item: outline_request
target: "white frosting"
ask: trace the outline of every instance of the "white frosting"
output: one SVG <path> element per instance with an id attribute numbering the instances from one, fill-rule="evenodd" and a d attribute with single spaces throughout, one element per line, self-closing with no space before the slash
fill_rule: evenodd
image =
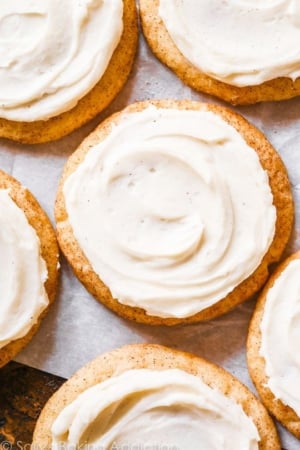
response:
<path id="1" fill-rule="evenodd" d="M 286 269 L 282 272 L 268 292 L 266 298 L 263 317 L 261 324 L 261 328 L 262 338 L 260 351 L 265 360 L 265 370 L 268 377 L 268 385 L 273 394 L 285 404 L 292 408 L 300 418 L 300 357 L 299 353 L 300 333 L 300 260 L 298 259 L 290 262 Z"/>
<path id="2" fill-rule="evenodd" d="M 0 189 L 0 301 L 0 349 L 12 341 L 25 336 L 36 322 L 41 313 L 47 306 L 49 302 L 44 286 L 47 276 L 46 264 L 40 255 L 40 243 L 35 230 L 30 226 L 24 213 L 14 202 L 9 195 L 9 191 Z"/>
<path id="3" fill-rule="evenodd" d="M 218 116 L 210 112 L 161 109 L 151 106 L 141 112 L 125 114 L 103 141 L 91 148 L 84 160 L 66 181 L 63 188 L 66 209 L 75 237 L 94 270 L 110 289 L 113 296 L 122 303 L 143 308 L 151 315 L 182 318 L 190 316 L 222 299 L 257 268 L 272 241 L 275 228 L 276 214 L 266 172 L 262 169 L 256 152 L 249 147 L 238 132 Z"/>
<path id="4" fill-rule="evenodd" d="M 121 37 L 123 26 L 123 0 L 21 0 L 0 1 L 0 117 L 12 120 L 28 122 L 53 117 L 74 107 L 80 98 L 90 91 L 101 78 Z"/>
<path id="5" fill-rule="evenodd" d="M 263 82 L 283 76 L 294 80 L 300 76 L 300 49 L 297 43 L 300 42 L 300 4 L 299 0 L 160 0 L 159 13 L 173 41 L 184 56 L 199 70 L 216 79 L 235 86 L 244 86 L 257 85 Z"/>
<path id="6" fill-rule="evenodd" d="M 241 406 L 221 393 L 204 384 L 199 378 L 177 369 L 158 371 L 142 369 L 131 370 L 107 380 L 88 389 L 82 393 L 58 415 L 52 427 L 52 450 L 97 449 L 126 448 L 142 448 L 153 449 L 162 448 L 186 450 L 201 448 L 208 450 L 232 450 L 233 442 L 235 450 L 253 450 L 258 449 L 259 434 L 252 420 L 244 412 Z"/>

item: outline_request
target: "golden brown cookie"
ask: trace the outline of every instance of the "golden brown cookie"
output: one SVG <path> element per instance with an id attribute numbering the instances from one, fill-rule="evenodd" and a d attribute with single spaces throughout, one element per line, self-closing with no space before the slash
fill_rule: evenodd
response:
<path id="1" fill-rule="evenodd" d="M 70 133 L 84 124 L 93 118 L 111 103 L 122 88 L 127 80 L 132 67 L 137 46 L 138 36 L 137 17 L 135 0 L 123 0 L 124 5 L 123 20 L 123 33 L 120 41 L 103 76 L 93 89 L 86 94 L 72 109 L 45 121 L 43 120 L 32 122 L 20 122 L 12 121 L 0 118 L 0 136 L 24 143 L 42 143 L 58 139 Z"/>
<path id="2" fill-rule="evenodd" d="M 300 418 L 292 407 L 288 406 L 275 396 L 268 384 L 269 378 L 266 373 L 266 364 L 265 359 L 261 354 L 262 336 L 261 325 L 264 315 L 265 307 L 268 293 L 276 281 L 289 265 L 293 261 L 300 259 L 300 251 L 286 259 L 283 263 L 279 265 L 275 272 L 271 276 L 259 297 L 253 316 L 250 323 L 247 344 L 247 354 L 248 366 L 250 374 L 261 399 L 268 410 L 292 433 L 300 440 Z M 286 323 L 283 317 L 281 318 L 282 326 L 280 333 L 281 338 L 285 340 L 285 335 L 284 328 Z M 288 309 L 289 302 L 288 295 L 284 300 Z"/>
<path id="3" fill-rule="evenodd" d="M 260 435 L 259 450 L 270 450 L 281 449 L 276 429 L 266 410 L 251 392 L 239 381 L 223 369 L 209 362 L 194 355 L 158 345 L 141 344 L 139 345 L 129 345 L 100 356 L 82 368 L 59 389 L 48 402 L 44 408 L 38 420 L 33 437 L 33 445 L 41 449 L 46 450 L 51 448 L 51 428 L 54 421 L 62 410 L 73 401 L 85 390 L 114 376 L 119 375 L 131 369 L 146 369 L 163 371 L 169 369 L 179 369 L 200 378 L 204 383 L 228 397 L 240 405 L 247 416 L 251 417 Z"/>
<path id="4" fill-rule="evenodd" d="M 277 101 L 291 98 L 300 95 L 300 77 L 294 81 L 283 77 L 268 81 L 260 85 L 240 87 L 230 85 L 212 78 L 199 70 L 187 60 L 175 45 L 159 15 L 159 0 L 140 0 L 140 13 L 143 32 L 151 49 L 156 56 L 173 71 L 184 83 L 198 91 L 209 94 L 236 105 L 241 105 L 252 104 L 264 101 Z"/>
<path id="5" fill-rule="evenodd" d="M 41 255 L 46 263 L 48 274 L 48 278 L 45 283 L 45 287 L 49 300 L 49 306 L 53 303 L 56 294 L 58 281 L 59 257 L 59 251 L 54 230 L 47 216 L 33 195 L 16 180 L 11 176 L 0 170 L 0 189 L 9 189 L 9 194 L 17 206 L 23 210 L 29 223 L 35 230 L 40 241 Z M 47 313 L 49 307 L 47 307 L 40 316 L 38 321 L 24 337 L 13 341 L 4 347 L 0 349 L 0 368 L 14 358 L 16 354 L 22 350 L 29 342 L 37 331 L 42 320 Z"/>
<path id="6" fill-rule="evenodd" d="M 105 305 L 121 316 L 131 320 L 152 325 L 175 325 L 183 323 L 191 323 L 210 319 L 223 314 L 238 304 L 249 298 L 262 287 L 268 277 L 270 264 L 278 261 L 288 241 L 293 223 L 293 204 L 290 186 L 285 167 L 276 152 L 260 131 L 251 125 L 243 118 L 230 110 L 214 105 L 185 101 L 159 100 L 161 101 L 144 102 L 133 104 L 121 112 L 113 115 L 96 128 L 94 132 L 85 139 L 66 164 L 59 187 L 56 202 L 55 211 L 58 239 L 61 249 L 66 256 L 76 275 L 85 286 L 89 292 Z M 173 108 L 185 110 L 198 110 L 211 111 L 219 116 L 235 128 L 242 136 L 249 146 L 257 152 L 262 166 L 268 174 L 275 207 L 277 211 L 276 229 L 273 241 L 259 266 L 252 275 L 235 288 L 232 292 L 209 307 L 189 317 L 183 319 L 158 317 L 146 314 L 143 309 L 124 305 L 113 298 L 108 287 L 101 280 L 84 254 L 75 238 L 66 212 L 63 188 L 65 181 L 79 166 L 93 146 L 107 137 L 113 125 L 117 123 L 125 114 L 143 110 L 152 104 L 159 108 Z"/>

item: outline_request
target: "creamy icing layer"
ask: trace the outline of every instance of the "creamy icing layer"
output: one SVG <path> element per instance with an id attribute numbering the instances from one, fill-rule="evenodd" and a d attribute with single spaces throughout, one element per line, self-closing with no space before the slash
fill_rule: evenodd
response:
<path id="1" fill-rule="evenodd" d="M 52 450 L 67 449 L 95 449 L 130 448 L 163 448 L 189 450 L 200 447 L 207 450 L 231 450 L 233 441 L 235 449 L 248 450 L 258 449 L 259 434 L 252 420 L 244 412 L 241 406 L 219 392 L 209 387 L 198 378 L 183 371 L 175 369 L 156 371 L 145 369 L 124 372 L 88 389 L 81 394 L 59 414 L 52 427 Z"/>
<path id="2" fill-rule="evenodd" d="M 0 304 L 0 349 L 12 341 L 25 336 L 37 321 L 39 316 L 49 303 L 48 297 L 43 284 L 47 279 L 47 270 L 46 265 L 40 254 L 40 242 L 34 229 L 30 226 L 24 213 L 14 202 L 11 198 L 8 190 L 0 189 Z"/>
<path id="3" fill-rule="evenodd" d="M 300 4 L 298 0 L 226 0 L 159 0 L 159 13 L 173 41 L 184 56 L 201 71 L 216 79 L 235 86 L 244 86 L 257 85 L 263 82 L 283 76 L 294 80 L 300 76 L 300 49 L 296 43 L 300 41 Z"/>
<path id="4" fill-rule="evenodd" d="M 63 190 L 68 218 L 76 238 L 95 271 L 110 289 L 113 296 L 124 304 L 144 308 L 149 315 L 184 318 L 194 314 L 222 299 L 257 268 L 273 239 L 276 214 L 266 172 L 262 169 L 256 152 L 250 148 L 236 130 L 215 114 L 205 111 L 188 111 L 158 108 L 151 106 L 141 112 L 126 114 L 103 141 L 91 148 L 84 160 L 66 181 Z"/>
<path id="5" fill-rule="evenodd" d="M 265 360 L 265 370 L 268 377 L 268 385 L 275 397 L 279 399 L 285 404 L 293 408 L 300 418 L 300 357 L 299 353 L 300 333 L 300 260 L 298 259 L 290 262 L 288 266 L 281 274 L 267 294 L 263 317 L 261 324 L 262 339 L 261 342 L 261 354 Z"/>
<path id="6" fill-rule="evenodd" d="M 123 0 L 84 0 L 80 1 L 68 0 L 11 0 L 0 2 L 0 117 L 12 120 L 28 122 L 53 117 L 74 107 L 80 99 L 95 86 L 105 72 L 113 53 L 119 42 L 123 28 Z"/>

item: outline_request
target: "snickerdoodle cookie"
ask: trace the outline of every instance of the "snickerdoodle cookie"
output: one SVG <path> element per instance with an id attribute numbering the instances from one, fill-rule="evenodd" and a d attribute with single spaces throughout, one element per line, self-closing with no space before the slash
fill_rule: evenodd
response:
<path id="1" fill-rule="evenodd" d="M 157 345 L 128 345 L 127 346 L 102 355 L 81 369 L 58 390 L 45 406 L 37 423 L 33 439 L 33 447 L 45 450 L 84 448 L 158 448 L 179 449 L 214 448 L 227 450 L 233 448 L 255 450 L 280 450 L 280 445 L 274 424 L 263 406 L 243 384 L 223 369 L 205 360 L 190 354 Z"/>
<path id="2" fill-rule="evenodd" d="M 216 96 L 233 104 L 250 104 L 258 102 L 288 99 L 300 94 L 300 47 L 294 44 L 300 40 L 300 30 L 299 11 L 294 1 L 280 2 L 250 2 L 239 0 L 220 1 L 222 0 L 140 0 L 140 10 L 143 30 L 146 38 L 154 54 L 169 67 L 187 84 L 196 90 Z"/>
<path id="3" fill-rule="evenodd" d="M 120 315 L 139 322 L 170 325 L 206 320 L 224 313 L 256 292 L 268 278 L 268 264 L 278 261 L 289 238 L 293 220 L 293 205 L 289 181 L 281 159 L 263 135 L 238 114 L 218 106 L 187 101 L 161 101 L 136 103 L 103 122 L 79 147 L 66 164 L 56 200 L 56 218 L 59 243 L 77 276 L 95 297 Z"/>
<path id="4" fill-rule="evenodd" d="M 260 296 L 250 325 L 247 345 L 248 365 L 251 376 L 263 402 L 270 411 L 286 428 L 298 438 L 300 438 L 300 396 L 299 385 L 300 371 L 299 348 L 300 318 L 299 314 L 300 308 L 300 251 L 291 256 L 279 266 L 268 282 Z"/>
<path id="5" fill-rule="evenodd" d="M 13 178 L 0 170 L 0 291 L 1 295 L 0 310 L 0 367 L 8 362 L 29 342 L 37 330 L 41 321 L 55 297 L 58 277 L 58 248 L 54 231 L 47 216 L 31 193 Z"/>
<path id="6" fill-rule="evenodd" d="M 26 143 L 40 143 L 58 139 L 76 129 L 94 117 L 110 103 L 122 88 L 128 78 L 133 62 L 138 40 L 137 17 L 135 0 L 86 0 L 78 2 L 71 0 L 49 0 L 41 2 L 32 2 L 26 0 L 22 2 L 2 2 L 0 6 L 0 132 L 0 136 Z"/>

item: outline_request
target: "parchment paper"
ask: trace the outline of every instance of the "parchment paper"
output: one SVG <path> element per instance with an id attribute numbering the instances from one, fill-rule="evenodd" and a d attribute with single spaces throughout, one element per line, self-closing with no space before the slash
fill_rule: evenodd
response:
<path id="1" fill-rule="evenodd" d="M 159 343 L 191 352 L 204 357 L 222 366 L 255 391 L 251 383 L 246 367 L 245 346 L 248 323 L 254 307 L 254 300 L 247 302 L 221 318 L 205 323 L 175 328 L 142 326 L 120 319 L 91 297 L 76 279 L 62 256 L 61 280 L 59 296 L 36 336 L 23 352 L 18 355 L 17 361 L 64 377 L 69 377 L 84 364 L 101 353 L 128 343 L 144 342 Z M 187 87 L 153 56 L 141 36 L 139 49 L 133 72 L 129 81 L 123 91 L 108 109 L 89 124 L 62 140 L 44 145 L 19 145 L 6 140 L 0 140 L 0 167 L 15 177 L 31 190 L 53 221 L 53 207 L 58 181 L 66 160 L 85 136 L 104 118 L 134 101 L 155 98 L 168 98 L 201 100 L 206 102 L 223 103 L 207 96 L 198 94 Z M 288 169 L 296 205 L 296 216 L 293 236 L 286 254 L 300 248 L 300 98 L 279 103 L 268 103 L 235 109 L 263 131 L 281 155 Z M 295 450 L 300 448 L 300 443 L 288 433 L 281 430 L 283 448 Z"/>

